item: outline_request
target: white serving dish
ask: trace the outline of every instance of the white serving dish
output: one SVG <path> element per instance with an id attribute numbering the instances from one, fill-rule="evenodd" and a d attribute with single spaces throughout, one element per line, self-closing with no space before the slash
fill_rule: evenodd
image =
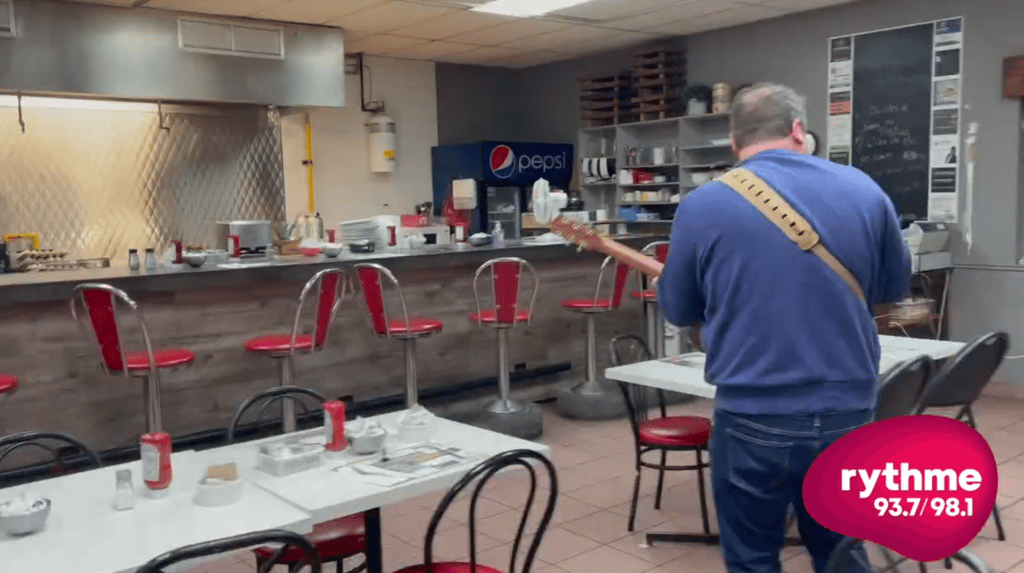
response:
<path id="1" fill-rule="evenodd" d="M 298 446 L 306 451 L 286 457 L 271 455 L 263 451 L 258 452 L 257 459 L 257 468 L 265 472 L 278 477 L 283 477 L 318 467 L 322 464 L 323 446 L 314 446 L 306 444 L 289 444 L 284 447 Z"/>
<path id="2" fill-rule="evenodd" d="M 237 502 L 241 499 L 243 491 L 243 481 L 239 479 L 229 481 L 213 480 L 207 481 L 203 481 L 198 484 L 194 501 L 196 505 L 211 507 L 219 507 L 231 505 Z"/>
<path id="3" fill-rule="evenodd" d="M 41 530 L 45 524 L 51 511 L 51 500 L 43 498 L 44 507 L 25 513 L 5 513 L 5 509 L 11 503 L 9 502 L 0 505 L 0 528 L 9 535 L 14 536 L 27 535 Z"/>

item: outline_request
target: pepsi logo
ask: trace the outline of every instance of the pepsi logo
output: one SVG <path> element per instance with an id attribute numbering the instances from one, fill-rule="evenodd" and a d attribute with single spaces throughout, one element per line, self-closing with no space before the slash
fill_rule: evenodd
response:
<path id="1" fill-rule="evenodd" d="M 515 155 L 510 147 L 506 145 L 498 145 L 492 149 L 490 156 L 490 167 L 494 175 L 501 179 L 509 178 L 514 173 L 516 166 Z"/>

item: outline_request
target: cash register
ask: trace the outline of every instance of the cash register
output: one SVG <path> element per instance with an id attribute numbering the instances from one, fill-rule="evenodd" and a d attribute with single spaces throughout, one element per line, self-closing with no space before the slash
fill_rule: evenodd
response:
<path id="1" fill-rule="evenodd" d="M 907 246 L 912 258 L 912 272 L 916 273 L 953 268 L 951 253 L 948 248 L 950 235 L 948 224 L 935 222 L 915 222 L 906 227 L 902 232 L 904 242 Z"/>

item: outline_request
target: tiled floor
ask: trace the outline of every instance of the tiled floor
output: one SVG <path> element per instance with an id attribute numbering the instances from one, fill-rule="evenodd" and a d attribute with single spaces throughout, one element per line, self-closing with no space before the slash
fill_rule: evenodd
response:
<path id="1" fill-rule="evenodd" d="M 701 527 L 694 472 L 668 473 L 661 511 L 653 509 L 653 494 L 657 474 L 645 471 L 635 534 L 626 531 L 633 476 L 632 440 L 627 421 L 589 422 L 565 420 L 546 408 L 544 442 L 552 448 L 552 460 L 558 469 L 559 492 L 554 520 L 543 540 L 533 571 L 537 573 L 725 573 L 719 548 L 692 544 L 645 547 L 642 532 L 648 530 L 697 532 Z M 996 542 L 992 520 L 969 549 L 988 563 L 994 572 L 1024 573 L 1024 387 L 992 384 L 976 409 L 977 419 L 1000 464 L 999 502 L 1009 540 Z M 508 479 L 488 487 L 478 507 L 477 549 L 478 562 L 507 571 L 511 546 L 526 497 L 526 480 Z M 385 571 L 423 562 L 423 540 L 431 514 L 441 496 L 437 494 L 382 509 Z M 468 556 L 467 503 L 462 502 L 451 510 L 435 543 L 435 559 L 464 559 Z M 204 565 L 202 572 L 250 573 L 255 570 L 251 557 L 243 555 Z M 787 548 L 783 554 L 785 573 L 809 573 L 813 570 L 803 548 Z M 711 401 L 701 401 L 669 408 L 676 414 L 710 415 Z M 928 567 L 936 572 L 946 570 L 939 564 Z M 717 529 L 712 510 L 712 530 Z"/>

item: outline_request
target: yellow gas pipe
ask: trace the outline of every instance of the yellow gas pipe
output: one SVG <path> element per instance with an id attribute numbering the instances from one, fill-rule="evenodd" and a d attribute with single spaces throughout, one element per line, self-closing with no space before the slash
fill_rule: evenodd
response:
<path id="1" fill-rule="evenodd" d="M 316 212 L 315 207 L 314 181 L 313 166 L 312 143 L 312 134 L 310 113 L 306 112 L 304 115 L 305 133 L 306 159 L 304 162 L 307 168 L 308 194 L 308 207 L 311 214 Z"/>

